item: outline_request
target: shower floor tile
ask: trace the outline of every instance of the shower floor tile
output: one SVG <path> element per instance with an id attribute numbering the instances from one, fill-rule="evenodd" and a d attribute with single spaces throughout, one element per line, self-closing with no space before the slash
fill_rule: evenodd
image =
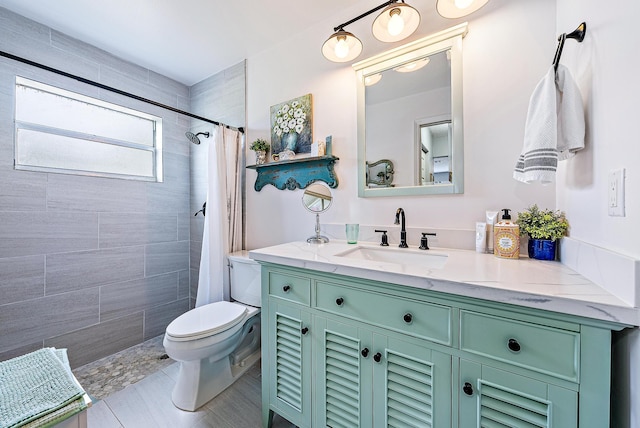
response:
<path id="1" fill-rule="evenodd" d="M 101 400 L 130 385 L 139 382 L 147 376 L 171 365 L 174 361 L 167 356 L 162 345 L 163 334 L 142 343 L 101 359 L 77 368 L 72 371 L 87 393 L 96 400 Z"/>

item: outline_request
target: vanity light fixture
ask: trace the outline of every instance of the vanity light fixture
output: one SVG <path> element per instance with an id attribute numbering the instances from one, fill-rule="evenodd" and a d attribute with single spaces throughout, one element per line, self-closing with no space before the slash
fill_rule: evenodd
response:
<path id="1" fill-rule="evenodd" d="M 411 35 L 417 28 L 420 22 L 420 14 L 416 9 L 408 5 L 403 1 L 400 3 L 393 3 L 387 6 L 376 18 L 372 25 L 372 32 L 375 38 L 384 42 L 394 42 L 402 40 Z"/>
<path id="2" fill-rule="evenodd" d="M 385 42 L 394 42 L 402 40 L 414 33 L 420 22 L 420 15 L 418 11 L 401 0 L 390 0 L 334 28 L 334 32 L 322 46 L 322 54 L 329 60 L 335 62 L 348 62 L 359 56 L 363 48 L 362 42 L 350 32 L 344 30 L 344 27 L 363 18 L 381 9 L 385 8 L 373 22 L 372 33 L 379 40 Z"/>
<path id="3" fill-rule="evenodd" d="M 362 42 L 351 33 L 343 30 L 342 28 L 336 27 L 339 28 L 322 46 L 322 52 L 325 57 L 331 61 L 336 62 L 347 62 L 352 60 L 359 56 L 363 48 Z"/>
<path id="4" fill-rule="evenodd" d="M 489 0 L 437 0 L 436 8 L 441 17 L 453 19 L 462 17 L 470 14 L 478 10 L 488 3 Z"/>
<path id="5" fill-rule="evenodd" d="M 374 85 L 379 82 L 382 78 L 382 74 L 381 73 L 377 73 L 372 75 L 367 76 L 364 78 L 364 82 L 365 86 L 370 86 Z"/>
<path id="6" fill-rule="evenodd" d="M 416 71 L 426 66 L 430 61 L 429 56 L 424 58 L 420 59 L 411 62 L 394 68 L 394 71 L 405 73 L 410 72 Z"/>

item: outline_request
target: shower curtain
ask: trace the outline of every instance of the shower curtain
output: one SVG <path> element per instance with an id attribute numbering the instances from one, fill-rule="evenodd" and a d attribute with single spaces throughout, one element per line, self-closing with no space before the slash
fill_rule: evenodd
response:
<path id="1" fill-rule="evenodd" d="M 244 135 L 235 130 L 228 129 L 222 126 L 216 126 L 213 135 L 213 139 L 209 144 L 207 166 L 208 171 L 207 184 L 207 201 L 196 303 L 196 307 L 222 300 L 229 300 L 229 282 L 226 256 L 230 253 L 242 249 L 242 234 L 241 187 L 240 181 L 242 172 L 240 152 Z"/>

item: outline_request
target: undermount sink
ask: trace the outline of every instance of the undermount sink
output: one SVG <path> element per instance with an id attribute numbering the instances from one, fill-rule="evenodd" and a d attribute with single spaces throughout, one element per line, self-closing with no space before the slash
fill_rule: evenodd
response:
<path id="1" fill-rule="evenodd" d="M 402 265 L 416 265 L 429 268 L 443 268 L 448 258 L 448 254 L 430 252 L 426 250 L 416 250 L 382 247 L 370 247 L 358 246 L 334 255 L 338 257 L 343 257 L 356 260 L 366 260 L 376 262 L 392 263 Z"/>

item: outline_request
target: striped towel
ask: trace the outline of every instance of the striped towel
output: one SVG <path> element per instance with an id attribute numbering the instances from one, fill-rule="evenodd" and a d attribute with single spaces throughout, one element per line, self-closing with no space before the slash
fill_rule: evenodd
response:
<path id="1" fill-rule="evenodd" d="M 568 69 L 560 63 L 556 72 L 553 65 L 536 87 L 530 100 L 525 129 L 524 144 L 522 152 L 517 161 L 513 176 L 517 180 L 527 183 L 538 182 L 545 184 L 554 182 L 558 160 L 563 160 L 574 156 L 575 152 L 584 148 L 585 126 L 582 98 L 579 90 Z"/>

